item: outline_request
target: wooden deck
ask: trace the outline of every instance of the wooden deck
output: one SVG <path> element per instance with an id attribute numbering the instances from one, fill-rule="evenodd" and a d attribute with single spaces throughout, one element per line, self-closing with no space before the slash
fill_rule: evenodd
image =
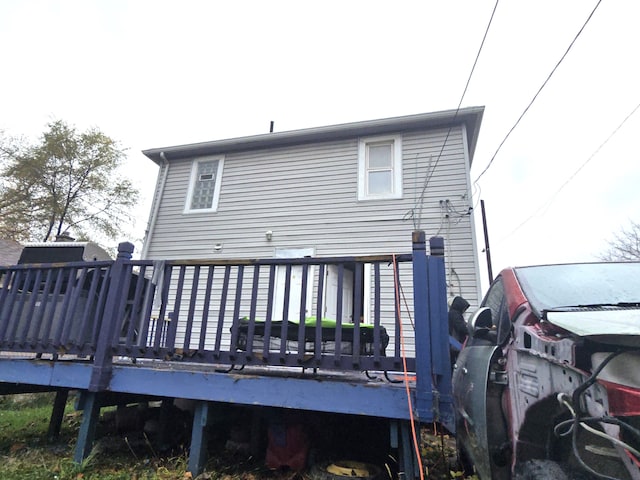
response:
<path id="1" fill-rule="evenodd" d="M 371 372 L 368 376 L 363 372 L 315 371 L 311 369 L 293 369 L 289 367 L 246 367 L 241 370 L 223 371 L 226 366 L 218 365 L 145 360 L 134 363 L 124 360 L 114 362 L 109 392 L 117 392 L 167 398 L 183 398 L 215 402 L 227 402 L 236 404 L 362 415 L 406 420 L 410 419 L 405 386 L 402 382 L 403 373 L 386 373 L 391 381 L 385 378 L 385 372 Z M 0 361 L 0 394 L 59 389 L 88 390 L 93 367 L 90 361 L 78 359 L 64 359 L 50 360 L 4 357 Z M 412 374 L 409 379 L 411 391 L 415 388 L 415 378 Z"/>
<path id="2" fill-rule="evenodd" d="M 408 439 L 408 422 L 440 422 L 452 429 L 453 423 L 443 257 L 427 255 L 423 233 L 414 235 L 413 254 L 392 256 L 253 260 L 206 262 L 168 261 L 132 261 L 130 244 L 122 244 L 117 261 L 0 267 L 0 394 L 48 390 L 59 392 L 51 422 L 60 417 L 59 405 L 70 390 L 81 391 L 84 415 L 75 457 L 79 462 L 89 454 L 100 409 L 118 396 L 126 398 L 190 399 L 196 402 L 189 468 L 196 474 L 203 468 L 205 445 L 204 429 L 210 404 L 219 403 L 376 417 L 390 421 L 391 444 L 400 450 L 407 476 L 415 473 L 413 450 Z M 345 268 L 355 272 L 355 295 L 363 297 L 363 271 L 372 272 L 370 326 L 342 323 L 340 314 L 334 324 L 323 322 L 322 300 L 327 293 L 324 271 L 331 266 L 339 273 L 337 284 L 342 285 Z M 397 281 L 411 277 L 413 330 L 402 333 L 399 310 L 387 312 L 381 299 L 386 295 L 401 304 Z M 274 279 L 278 267 L 286 274 L 284 319 L 273 319 Z M 292 298 L 291 276 L 295 268 L 303 273 L 299 318 L 288 319 L 288 298 Z M 305 316 L 306 292 L 312 292 L 315 318 Z M 403 336 L 411 335 L 412 352 L 402 355 Z M 363 306 L 355 301 L 353 318 L 361 318 Z M 335 295 L 339 314 L 343 308 L 341 295 Z"/>

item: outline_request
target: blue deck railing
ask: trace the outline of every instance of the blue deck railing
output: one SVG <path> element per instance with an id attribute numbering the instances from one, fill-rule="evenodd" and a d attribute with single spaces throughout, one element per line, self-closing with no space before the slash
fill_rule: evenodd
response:
<path id="1" fill-rule="evenodd" d="M 0 268 L 0 350 L 55 355 L 65 354 L 89 356 L 99 365 L 108 366 L 114 357 L 177 360 L 239 367 L 244 365 L 299 366 L 338 370 L 397 370 L 402 367 L 400 332 L 397 306 L 400 302 L 398 284 L 401 278 L 411 280 L 411 255 L 384 256 L 218 261 L 136 261 L 128 259 L 126 253 L 115 262 L 83 262 L 60 264 L 20 265 Z M 415 370 L 415 360 L 412 355 L 408 360 L 408 369 Z"/>
<path id="2" fill-rule="evenodd" d="M 104 307 L 109 285 L 108 280 L 112 262 L 78 262 L 64 264 L 40 265 L 19 265 L 0 269 L 0 351 L 29 352 L 41 355 L 47 353 L 55 355 L 66 353 L 81 355 L 90 355 L 95 352 L 104 312 Z"/>
<path id="3" fill-rule="evenodd" d="M 238 366 L 249 365 L 305 366 L 339 370 L 396 369 L 401 367 L 399 328 L 395 328 L 398 321 L 395 282 L 404 270 L 410 276 L 410 255 L 396 257 L 395 268 L 392 256 L 248 260 L 244 261 L 191 262 L 177 261 L 156 262 L 142 261 L 126 262 L 123 289 L 127 294 L 124 312 L 117 312 L 115 318 L 124 320 L 115 329 L 111 347 L 114 355 L 142 358 L 160 358 Z M 343 296 L 346 275 L 350 278 L 349 299 Z M 333 272 L 333 286 L 327 285 L 328 270 Z M 350 321 L 366 316 L 367 323 Z M 279 293 L 276 281 L 279 275 L 281 288 Z M 328 307 L 335 314 L 327 318 Z"/>
<path id="4" fill-rule="evenodd" d="M 427 256 L 423 232 L 414 233 L 412 254 L 352 257 L 200 261 L 168 260 L 164 261 L 132 260 L 133 244 L 121 243 L 116 261 L 21 265 L 0 267 L 0 352 L 22 352 L 56 360 L 60 355 L 92 364 L 89 391 L 99 391 L 109 388 L 115 359 L 191 362 L 224 370 L 246 366 L 306 367 L 343 371 L 415 371 L 417 408 L 429 417 L 435 390 L 446 402 L 450 391 L 450 372 L 446 307 L 446 287 L 443 256 Z"/>

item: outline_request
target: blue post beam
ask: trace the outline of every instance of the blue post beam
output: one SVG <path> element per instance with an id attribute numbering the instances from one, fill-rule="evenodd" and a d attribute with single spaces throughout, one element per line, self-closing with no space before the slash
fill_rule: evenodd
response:
<path id="1" fill-rule="evenodd" d="M 429 315 L 431 319 L 431 348 L 433 372 L 432 379 L 434 383 L 434 391 L 438 391 L 437 406 L 437 420 L 453 432 L 455 427 L 452 397 L 452 385 L 448 323 L 448 317 L 445 262 L 444 257 L 444 240 L 440 237 L 432 237 L 429 242 L 431 254 L 428 258 L 429 306 Z"/>
<path id="2" fill-rule="evenodd" d="M 431 343 L 432 330 L 429 306 L 429 293 L 430 287 L 427 269 L 427 261 L 425 235 L 424 231 L 414 231 L 412 235 L 413 279 L 414 320 L 415 324 L 416 388 L 415 392 L 416 403 L 414 407 L 419 421 L 424 422 L 434 421 L 433 388 L 431 377 L 432 372 Z"/>
<path id="3" fill-rule="evenodd" d="M 203 472 L 206 464 L 207 456 L 207 444 L 206 427 L 208 422 L 209 410 L 209 403 L 205 401 L 199 401 L 196 405 L 193 422 L 192 435 L 189 456 L 188 468 L 192 475 L 197 476 Z"/>
<path id="4" fill-rule="evenodd" d="M 446 279 L 444 257 L 444 243 L 441 237 L 435 237 L 430 240 L 431 255 L 427 256 L 425 233 L 416 230 L 413 234 L 413 260 L 416 367 L 416 404 L 415 408 L 419 422 L 439 421 L 448 427 L 452 426 L 451 379 L 446 294 Z"/>
<path id="5" fill-rule="evenodd" d="M 74 457 L 74 462 L 80 464 L 89 456 L 92 448 L 97 424 L 99 419 L 100 409 L 100 403 L 98 397 L 99 393 L 87 392 L 83 397 L 83 417 L 78 436 Z"/>
<path id="6" fill-rule="evenodd" d="M 411 426 L 409 421 L 402 421 L 400 424 L 400 449 L 399 456 L 401 471 L 400 473 L 404 473 L 404 478 L 407 480 L 413 480 L 419 478 L 419 474 L 417 461 L 414 444 L 411 438 Z"/>
<path id="7" fill-rule="evenodd" d="M 94 365 L 88 391 L 96 392 L 106 389 L 110 381 L 112 370 L 112 359 L 113 355 L 112 346 L 115 333 L 122 320 L 119 313 L 122 309 L 123 296 L 125 292 L 124 288 L 126 269 L 125 262 L 131 260 L 134 249 L 134 245 L 128 242 L 119 243 L 117 257 L 110 270 L 109 278 L 105 281 L 110 282 L 103 316 L 94 357 Z"/>
<path id="8" fill-rule="evenodd" d="M 50 441 L 56 440 L 59 436 L 61 429 L 61 425 L 63 420 L 65 407 L 67 402 L 69 390 L 64 389 L 56 392 L 56 394 L 53 407 L 48 430 L 47 437 Z"/>
<path id="9" fill-rule="evenodd" d="M 410 430 L 411 425 L 410 421 L 390 421 L 390 449 L 397 450 L 398 470 L 398 479 L 413 480 L 420 478 L 420 474 L 416 455 L 415 446 L 412 440 Z"/>

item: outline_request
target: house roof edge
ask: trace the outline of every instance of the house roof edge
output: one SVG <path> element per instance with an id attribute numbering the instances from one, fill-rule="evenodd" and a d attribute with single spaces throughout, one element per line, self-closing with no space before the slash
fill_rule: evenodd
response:
<path id="1" fill-rule="evenodd" d="M 473 157 L 484 110 L 483 105 L 458 109 L 356 122 L 249 136 L 144 150 L 143 154 L 158 164 L 162 163 L 161 153 L 169 160 L 241 151 L 292 146 L 298 144 L 333 140 L 390 133 L 396 131 L 402 131 L 452 126 L 463 123 L 467 126 L 467 137 L 470 161 Z"/>

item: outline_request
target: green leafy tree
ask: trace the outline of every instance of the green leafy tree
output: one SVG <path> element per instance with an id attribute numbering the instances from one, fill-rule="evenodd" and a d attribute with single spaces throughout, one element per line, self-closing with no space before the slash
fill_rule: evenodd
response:
<path id="1" fill-rule="evenodd" d="M 629 226 L 622 229 L 614 235 L 614 239 L 610 244 L 608 249 L 601 257 L 602 260 L 609 261 L 636 261 L 640 260 L 640 223 L 631 222 Z"/>
<path id="2" fill-rule="evenodd" d="M 81 239 L 100 238 L 115 239 L 133 220 L 133 208 L 137 203 L 139 192 L 119 171 L 125 156 L 124 152 L 115 141 L 95 128 L 81 132 L 61 121 L 52 121 L 37 143 L 32 144 L 23 139 L 3 138 L 0 142 L 1 179 L 0 184 L 0 237 L 22 241 L 50 241 L 67 231 Z"/>

